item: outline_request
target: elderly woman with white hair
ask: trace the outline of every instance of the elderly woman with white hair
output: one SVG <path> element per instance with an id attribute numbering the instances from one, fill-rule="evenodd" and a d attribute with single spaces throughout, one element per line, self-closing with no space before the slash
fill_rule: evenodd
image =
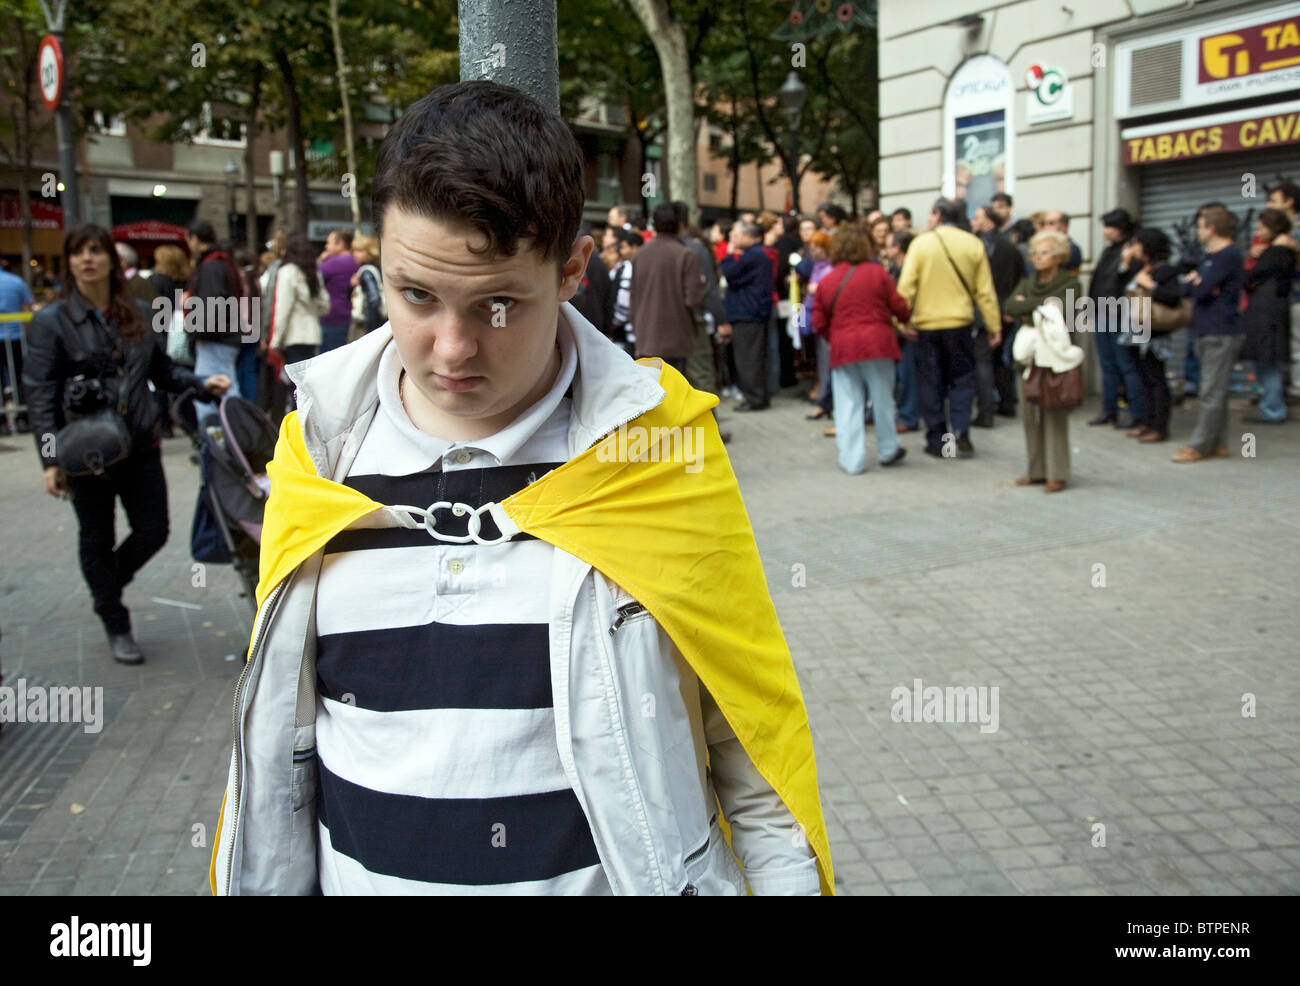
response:
<path id="1" fill-rule="evenodd" d="M 1070 255 L 1070 244 L 1065 234 L 1052 230 L 1042 230 L 1029 241 L 1029 254 L 1035 273 L 1019 282 L 1003 305 L 1003 313 L 1031 320 L 1030 324 L 1017 333 L 1013 347 L 1013 358 L 1026 367 L 1026 377 L 1031 366 L 1038 365 L 1057 373 L 1066 372 L 1083 363 L 1083 350 L 1072 344 L 1069 329 L 1073 316 L 1071 301 L 1082 294 L 1079 280 L 1064 269 Z M 1022 383 L 1022 408 L 1028 460 L 1028 473 L 1016 480 L 1017 485 L 1044 484 L 1047 494 L 1063 490 L 1069 478 L 1070 458 L 1068 429 L 1069 411 L 1064 409 L 1046 409 L 1024 400 Z M 1059 311 L 1041 310 L 1045 304 L 1059 304 Z"/>

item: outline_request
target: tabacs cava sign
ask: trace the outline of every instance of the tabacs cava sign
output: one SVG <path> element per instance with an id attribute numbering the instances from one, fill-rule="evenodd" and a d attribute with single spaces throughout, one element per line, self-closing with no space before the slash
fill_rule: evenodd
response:
<path id="1" fill-rule="evenodd" d="M 1234 120 L 1211 122 L 1153 133 L 1122 133 L 1124 165 L 1142 165 L 1192 159 L 1221 153 L 1256 150 L 1300 143 L 1300 112 L 1290 107 L 1288 111 Z"/>

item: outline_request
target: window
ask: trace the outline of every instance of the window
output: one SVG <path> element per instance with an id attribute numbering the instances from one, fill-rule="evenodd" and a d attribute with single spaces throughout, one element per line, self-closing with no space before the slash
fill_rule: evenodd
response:
<path id="1" fill-rule="evenodd" d="M 717 177 L 715 173 L 705 173 L 703 176 L 703 191 L 708 192 L 717 192 Z"/>
<path id="2" fill-rule="evenodd" d="M 721 152 L 723 149 L 723 132 L 721 128 L 710 124 L 709 128 L 708 145 L 710 151 L 715 152 Z"/>
<path id="3" fill-rule="evenodd" d="M 124 115 L 115 115 L 107 118 L 102 110 L 95 110 L 93 114 L 93 124 L 102 135 L 121 137 L 126 136 L 126 124 Z"/>
<path id="4" fill-rule="evenodd" d="M 189 128 L 194 143 L 205 145 L 243 148 L 245 144 L 246 125 L 240 121 L 237 112 L 231 108 L 214 108 L 212 103 L 204 102 L 201 117 L 197 122 L 191 121 Z"/>

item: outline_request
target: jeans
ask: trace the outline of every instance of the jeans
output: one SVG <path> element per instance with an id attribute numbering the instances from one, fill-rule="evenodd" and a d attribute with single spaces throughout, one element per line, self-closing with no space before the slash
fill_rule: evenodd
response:
<path id="1" fill-rule="evenodd" d="M 333 323 L 321 318 L 322 342 L 319 352 L 324 353 L 341 347 L 346 344 L 350 322 Z"/>
<path id="2" fill-rule="evenodd" d="M 239 395 L 256 403 L 258 394 L 259 376 L 259 344 L 255 342 L 241 344 L 236 364 Z"/>
<path id="3" fill-rule="evenodd" d="M 916 377 L 915 343 L 906 339 L 899 339 L 902 357 L 896 368 L 897 376 L 896 399 L 897 418 L 898 422 L 909 428 L 916 428 L 919 422 L 919 398 Z"/>
<path id="4" fill-rule="evenodd" d="M 129 612 L 121 603 L 122 591 L 136 573 L 166 542 L 169 531 L 167 490 L 159 448 L 148 445 L 98 476 L 68 477 L 68 484 L 79 525 L 79 554 L 83 575 L 92 595 L 95 610 L 109 635 L 129 633 L 131 629 Z M 131 530 L 129 536 L 115 549 L 115 501 L 121 499 Z"/>
<path id="5" fill-rule="evenodd" d="M 1187 351 L 1184 366 L 1184 394 L 1194 396 L 1198 394 L 1201 378 L 1201 362 L 1198 355 L 1196 339 L 1188 334 Z"/>
<path id="6" fill-rule="evenodd" d="M 893 392 L 895 369 L 892 359 L 874 359 L 854 362 L 835 368 L 831 372 L 834 383 L 834 413 L 836 424 L 836 441 L 839 464 L 846 473 L 857 474 L 866 471 L 865 402 L 869 393 L 872 405 L 878 460 L 883 463 L 894 457 L 900 444 L 896 430 Z"/>
<path id="7" fill-rule="evenodd" d="M 239 345 L 196 341 L 194 372 L 202 379 L 215 374 L 223 374 L 231 380 L 231 385 L 227 393 L 237 396 L 242 396 L 239 375 L 237 371 L 237 362 L 240 350 Z M 216 401 L 199 402 L 213 409 L 217 406 Z"/>
<path id="8" fill-rule="evenodd" d="M 1262 389 L 1258 410 L 1259 416 L 1267 420 L 1280 422 L 1286 420 L 1287 408 L 1283 391 L 1282 365 L 1275 361 L 1256 361 L 1255 366 L 1257 379 Z"/>
<path id="9" fill-rule="evenodd" d="M 1228 390 L 1231 372 L 1244 343 L 1244 335 L 1205 335 L 1196 340 L 1201 373 L 1198 418 L 1192 435 L 1187 444 L 1207 456 L 1227 444 L 1228 404 Z"/>
<path id="10" fill-rule="evenodd" d="M 1146 397 L 1146 390 L 1137 366 L 1138 350 L 1134 347 L 1117 344 L 1115 358 L 1124 387 L 1130 415 L 1133 426 L 1150 423 L 1150 411 Z"/>
<path id="11" fill-rule="evenodd" d="M 975 356 L 970 325 L 955 328 L 920 330 L 915 345 L 918 390 L 921 412 L 926 424 L 926 447 L 939 452 L 944 444 L 943 436 L 950 429 L 958 438 L 969 431 L 975 384 Z"/>
<path id="12" fill-rule="evenodd" d="M 1116 333 L 1104 330 L 1106 326 L 1099 326 L 1099 330 L 1095 335 L 1098 359 L 1101 376 L 1102 391 L 1101 414 L 1105 416 L 1116 416 L 1118 412 L 1118 399 L 1119 387 L 1122 375 L 1118 357 L 1119 346 Z"/>

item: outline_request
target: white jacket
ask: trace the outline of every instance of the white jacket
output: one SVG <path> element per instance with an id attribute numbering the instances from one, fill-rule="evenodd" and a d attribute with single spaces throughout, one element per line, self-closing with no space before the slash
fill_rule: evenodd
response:
<path id="1" fill-rule="evenodd" d="M 271 347 L 282 353 L 288 346 L 301 345 L 321 346 L 322 340 L 320 319 L 329 309 L 330 299 L 322 278 L 318 278 L 318 294 L 313 298 L 303 271 L 294 263 L 281 263 L 275 278 Z"/>
<path id="2" fill-rule="evenodd" d="M 563 767 L 588 820 L 606 877 L 615 893 L 646 895 L 744 894 L 746 881 L 755 894 L 818 894 L 817 862 L 789 811 L 755 767 L 667 633 L 645 611 L 615 626 L 619 609 L 633 598 L 587 563 L 557 547 L 553 553 L 549 623 L 555 738 Z M 318 892 L 315 733 L 315 599 L 323 555 L 319 550 L 271 592 L 257 614 L 251 653 L 235 693 L 234 741 L 224 814 L 214 855 L 214 890 L 220 894 L 310 894 Z M 288 368 L 296 386 L 305 444 L 321 475 L 343 481 L 378 407 L 376 366 L 393 333 L 388 323 L 353 343 Z M 656 370 L 637 364 L 565 302 L 559 312 L 572 329 L 578 355 L 568 438 L 570 457 L 665 399 Z M 733 855 L 718 826 L 718 804 L 731 827 Z M 645 695 L 661 696 L 652 716 L 645 713 Z"/>
<path id="3" fill-rule="evenodd" d="M 1056 373 L 1062 373 L 1081 365 L 1085 355 L 1083 349 L 1071 343 L 1068 329 L 1060 306 L 1051 302 L 1056 299 L 1049 299 L 1048 303 L 1041 305 L 1033 311 L 1033 324 L 1021 327 L 1016 333 L 1013 344 L 1013 358 L 1018 363 L 1025 364 L 1024 377 L 1028 378 L 1032 365 L 1044 366 Z"/>

